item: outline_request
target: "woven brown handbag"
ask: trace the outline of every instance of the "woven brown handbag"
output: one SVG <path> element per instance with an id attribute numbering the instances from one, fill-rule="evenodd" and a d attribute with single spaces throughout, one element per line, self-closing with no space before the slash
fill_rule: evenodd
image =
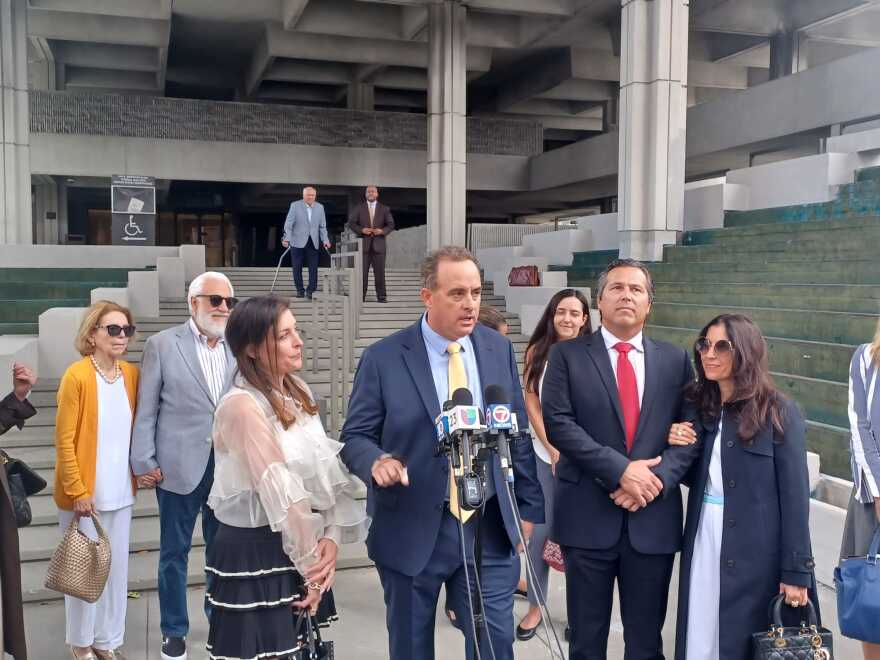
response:
<path id="1" fill-rule="evenodd" d="M 45 584 L 47 588 L 75 597 L 90 603 L 96 602 L 104 590 L 110 569 L 111 559 L 110 541 L 96 514 L 92 514 L 92 520 L 98 535 L 98 540 L 94 541 L 78 529 L 79 517 L 74 517 L 67 529 L 49 564 Z"/>

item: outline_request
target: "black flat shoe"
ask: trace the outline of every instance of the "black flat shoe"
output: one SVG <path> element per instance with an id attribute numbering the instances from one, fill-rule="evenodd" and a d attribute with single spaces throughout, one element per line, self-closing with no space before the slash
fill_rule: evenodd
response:
<path id="1" fill-rule="evenodd" d="M 514 594 L 515 596 L 519 596 L 523 598 L 527 598 L 528 596 L 527 591 L 523 590 L 517 588 L 516 590 L 515 588 Z"/>
<path id="2" fill-rule="evenodd" d="M 538 623 L 534 628 L 524 628 L 520 625 L 516 625 L 516 638 L 521 641 L 527 641 L 534 637 L 538 628 L 541 624 L 540 619 Z"/>

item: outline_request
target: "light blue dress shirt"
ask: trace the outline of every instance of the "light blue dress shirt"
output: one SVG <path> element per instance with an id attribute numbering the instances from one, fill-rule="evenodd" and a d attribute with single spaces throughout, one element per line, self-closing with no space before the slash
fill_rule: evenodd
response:
<path id="1" fill-rule="evenodd" d="M 427 323 L 427 313 L 422 316 L 421 329 L 437 394 L 438 400 L 441 410 L 445 402 L 451 398 L 448 391 L 448 374 L 449 356 L 447 349 L 450 341 L 434 331 Z M 473 396 L 473 405 L 477 406 L 480 410 L 484 410 L 481 383 L 474 348 L 469 336 L 465 336 L 456 341 L 461 345 L 460 353 L 463 359 L 468 381 L 468 388 Z M 485 496 L 486 500 L 495 495 L 494 479 L 490 476 L 486 481 L 486 489 Z"/>
<path id="2" fill-rule="evenodd" d="M 451 398 L 448 389 L 448 374 L 449 356 L 447 349 L 450 341 L 434 331 L 427 323 L 427 313 L 422 316 L 421 329 L 441 410 L 444 403 Z M 461 353 L 464 363 L 468 381 L 468 388 L 473 396 L 473 404 L 483 410 L 482 391 L 474 348 L 468 335 L 456 341 L 461 345 Z"/>

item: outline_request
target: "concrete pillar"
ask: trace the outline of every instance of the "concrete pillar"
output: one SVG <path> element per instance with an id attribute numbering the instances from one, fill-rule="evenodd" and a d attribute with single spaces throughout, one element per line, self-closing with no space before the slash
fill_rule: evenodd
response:
<path id="1" fill-rule="evenodd" d="M 801 33 L 795 30 L 783 30 L 770 35 L 770 61 L 769 76 L 771 80 L 791 75 L 807 68 L 806 55 L 806 41 L 802 37 Z"/>
<path id="2" fill-rule="evenodd" d="M 34 193 L 33 204 L 34 224 L 34 243 L 55 245 L 60 243 L 59 237 L 58 220 L 59 215 L 58 210 L 59 198 L 58 187 L 53 177 L 42 175 L 32 177 Z"/>
<path id="3" fill-rule="evenodd" d="M 355 82 L 348 85 L 347 100 L 347 108 L 353 110 L 373 111 L 375 108 L 375 88 L 373 84 Z"/>
<path id="4" fill-rule="evenodd" d="M 0 244 L 29 244 L 33 242 L 30 166 L 29 161 L 29 133 L 27 31 L 27 0 L 0 0 L 0 119 L 0 147 L 2 151 L 0 162 Z"/>
<path id="5" fill-rule="evenodd" d="M 620 135 L 618 180 L 620 255 L 647 261 L 661 261 L 663 245 L 676 242 L 676 232 L 683 229 L 684 184 L 687 82 L 688 20 L 688 0 L 622 0 L 622 33 L 620 87 Z"/>
<path id="6" fill-rule="evenodd" d="M 429 6 L 428 131 L 427 196 L 427 246 L 430 251 L 447 244 L 466 245 L 466 7 L 458 0 L 444 0 Z"/>

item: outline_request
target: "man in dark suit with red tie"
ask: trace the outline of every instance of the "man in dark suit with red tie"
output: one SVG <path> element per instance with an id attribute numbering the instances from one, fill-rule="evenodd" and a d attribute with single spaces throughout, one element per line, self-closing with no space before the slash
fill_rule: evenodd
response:
<path id="1" fill-rule="evenodd" d="M 389 207 L 378 202 L 378 190 L 376 186 L 370 185 L 365 188 L 365 201 L 354 208 L 349 216 L 348 225 L 351 230 L 363 238 L 363 298 L 366 299 L 369 269 L 372 265 L 374 275 L 377 298 L 378 302 L 385 303 L 387 299 L 385 278 L 386 236 L 395 229 L 393 216 Z"/>
<path id="2" fill-rule="evenodd" d="M 696 456 L 697 446 L 670 446 L 667 441 L 671 424 L 690 418 L 683 406 L 683 390 L 693 377 L 689 358 L 683 349 L 644 337 L 643 330 L 655 292 L 650 272 L 639 262 L 625 259 L 612 262 L 599 279 L 597 303 L 603 320 L 599 332 L 553 346 L 541 393 L 543 416 L 550 440 L 562 455 L 556 467 L 557 487 L 552 538 L 561 545 L 565 563 L 568 614 L 571 636 L 569 660 L 601 660 L 606 658 L 615 579 L 618 584 L 627 660 L 663 660 L 662 633 L 674 556 L 681 549 L 683 512 L 679 483 Z"/>

